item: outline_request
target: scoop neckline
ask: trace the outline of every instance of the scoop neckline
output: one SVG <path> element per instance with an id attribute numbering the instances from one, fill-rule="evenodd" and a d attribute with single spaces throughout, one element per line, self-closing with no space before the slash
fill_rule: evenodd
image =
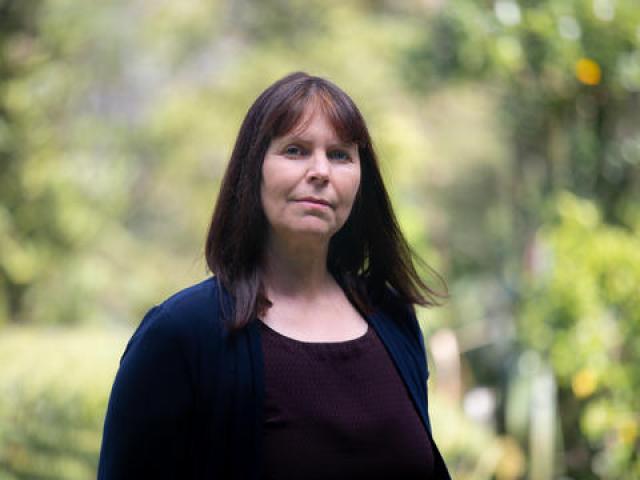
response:
<path id="1" fill-rule="evenodd" d="M 306 341 L 293 338 L 283 334 L 275 330 L 260 319 L 257 319 L 260 323 L 264 330 L 274 336 L 284 340 L 290 343 L 306 346 L 327 346 L 329 347 L 334 346 L 338 347 L 343 346 L 352 346 L 361 343 L 367 339 L 372 332 L 372 328 L 370 324 L 367 324 L 367 330 L 361 335 L 353 339 L 337 341 L 322 341 L 318 342 L 312 341 Z"/>

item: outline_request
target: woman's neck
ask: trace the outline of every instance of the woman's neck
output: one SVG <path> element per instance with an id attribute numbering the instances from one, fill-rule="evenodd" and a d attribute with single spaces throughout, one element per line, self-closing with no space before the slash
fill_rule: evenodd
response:
<path id="1" fill-rule="evenodd" d="M 335 282 L 327 269 L 328 242 L 318 243 L 302 240 L 295 242 L 271 238 L 267 245 L 263 261 L 263 280 L 265 285 L 267 296 L 275 295 L 281 297 L 293 297 L 311 300 L 334 286 Z"/>

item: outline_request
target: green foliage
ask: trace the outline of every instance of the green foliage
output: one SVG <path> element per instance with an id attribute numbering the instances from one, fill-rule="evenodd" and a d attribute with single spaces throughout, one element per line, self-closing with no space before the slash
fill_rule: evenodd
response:
<path id="1" fill-rule="evenodd" d="M 107 333 L 94 330 L 41 330 L 12 328 L 4 330 L 0 342 L 0 479 L 63 479 L 67 480 L 95 478 L 104 415 L 109 391 L 126 338 L 124 331 Z"/>
<path id="2" fill-rule="evenodd" d="M 518 228 L 524 230 L 529 223 L 539 221 L 537 214 L 547 193 L 568 189 L 581 195 L 597 198 L 608 222 L 629 223 L 625 205 L 640 198 L 637 179 L 640 156 L 637 148 L 638 130 L 638 93 L 640 89 L 640 36 L 637 29 L 640 22 L 640 12 L 634 0 L 603 1 L 581 0 L 526 2 L 498 0 L 490 3 L 470 1 L 447 2 L 437 14 L 427 20 L 421 39 L 406 49 L 402 64 L 408 84 L 419 93 L 426 93 L 453 80 L 478 83 L 488 80 L 501 95 L 503 121 L 512 151 L 514 199 L 519 215 Z"/>
<path id="3" fill-rule="evenodd" d="M 487 172 L 498 180 L 484 189 L 469 189 L 465 206 L 454 196 L 444 196 L 446 206 L 463 224 L 448 234 L 452 269 L 469 292 L 480 292 L 488 277 L 510 300 L 510 307 L 479 314 L 487 325 L 499 326 L 500 315 L 515 316 L 519 327 L 512 349 L 501 361 L 483 352 L 472 352 L 470 362 L 475 378 L 487 378 L 487 370 L 494 372 L 495 381 L 506 374 L 505 358 L 520 358 L 520 349 L 532 348 L 548 356 L 559 386 L 558 401 L 564 450 L 555 469 L 577 478 L 635 478 L 638 474 L 638 405 L 631 392 L 638 391 L 638 298 L 638 216 L 640 201 L 639 107 L 640 75 L 640 12 L 634 0 L 493 1 L 485 2 L 468 1 L 444 2 L 423 18 L 425 28 L 399 59 L 408 86 L 420 96 L 431 95 L 438 90 L 451 91 L 451 85 L 488 85 L 500 102 L 499 134 L 508 153 L 504 167 Z M 494 248 L 467 239 L 474 234 L 464 226 L 473 222 L 474 215 L 485 220 L 487 238 L 495 239 Z M 475 313 L 495 304 L 494 299 L 474 294 Z M 560 216 L 548 214 L 550 203 L 558 199 Z M 545 271 L 545 261 L 553 264 L 552 271 Z M 572 194 L 589 200 L 574 202 Z M 457 316 L 464 326 L 467 317 Z M 461 311 L 459 300 L 453 307 Z"/>
<path id="4" fill-rule="evenodd" d="M 560 196 L 557 202 L 557 222 L 540 229 L 534 248 L 536 260 L 532 266 L 529 293 L 524 300 L 519 320 L 522 338 L 531 347 L 548 357 L 555 371 L 560 389 L 560 411 L 576 413 L 562 417 L 565 438 L 571 438 L 577 422 L 579 426 L 578 440 L 572 440 L 572 448 L 599 459 L 592 467 L 601 478 L 633 479 L 640 471 L 638 452 L 640 445 L 640 402 L 636 393 L 640 390 L 640 297 L 638 289 L 640 282 L 640 232 L 604 225 L 597 207 L 592 201 L 579 199 L 567 193 Z M 581 468 L 568 460 L 569 473 L 579 472 Z"/>

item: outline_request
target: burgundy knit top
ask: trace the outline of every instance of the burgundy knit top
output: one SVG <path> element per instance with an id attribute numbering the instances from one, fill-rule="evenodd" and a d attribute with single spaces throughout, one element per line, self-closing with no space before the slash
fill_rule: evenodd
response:
<path id="1" fill-rule="evenodd" d="M 265 373 L 264 479 L 270 480 L 306 479 L 345 480 L 402 478 L 407 479 L 432 479 L 434 461 L 428 434 L 390 357 L 374 330 L 371 326 L 363 336 L 349 341 L 323 343 L 298 341 L 280 334 L 260 321 Z"/>

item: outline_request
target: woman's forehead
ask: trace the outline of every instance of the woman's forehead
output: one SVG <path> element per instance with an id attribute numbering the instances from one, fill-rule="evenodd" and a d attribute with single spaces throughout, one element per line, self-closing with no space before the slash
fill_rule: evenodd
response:
<path id="1" fill-rule="evenodd" d="M 304 137 L 305 132 L 309 129 L 311 123 L 315 120 L 320 120 L 325 122 L 331 130 L 331 132 L 340 142 L 348 145 L 357 143 L 346 125 L 342 125 L 334 118 L 329 113 L 326 107 L 321 102 L 312 100 L 307 104 L 297 120 L 289 130 L 289 131 L 281 133 L 278 137 Z"/>

